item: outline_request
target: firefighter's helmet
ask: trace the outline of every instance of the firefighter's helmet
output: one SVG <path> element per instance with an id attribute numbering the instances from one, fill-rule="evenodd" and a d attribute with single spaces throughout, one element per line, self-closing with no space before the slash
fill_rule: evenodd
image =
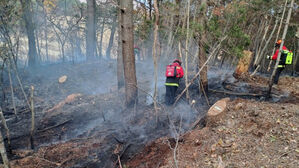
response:
<path id="1" fill-rule="evenodd" d="M 179 63 L 180 66 L 182 63 L 179 59 L 176 59 L 172 62 L 175 63 L 175 62 Z"/>
<path id="2" fill-rule="evenodd" d="M 280 46 L 280 45 L 282 41 L 283 40 L 278 40 L 275 44 L 276 47 Z"/>

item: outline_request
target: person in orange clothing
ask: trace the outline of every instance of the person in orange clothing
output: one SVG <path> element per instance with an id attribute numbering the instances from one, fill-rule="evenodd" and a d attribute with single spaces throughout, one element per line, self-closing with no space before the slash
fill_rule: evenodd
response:
<path id="1" fill-rule="evenodd" d="M 287 56 L 290 51 L 284 46 L 283 45 L 281 55 L 277 70 L 274 77 L 274 84 L 278 84 L 279 77 L 282 71 L 285 69 L 286 61 Z M 273 60 L 275 60 L 276 61 L 278 56 L 280 45 L 282 41 L 280 40 L 278 40 L 275 45 L 276 50 L 273 56 L 272 57 L 268 56 L 267 58 Z"/>
<path id="2" fill-rule="evenodd" d="M 170 105 L 174 103 L 175 98 L 177 89 L 179 86 L 179 81 L 184 75 L 184 71 L 182 67 L 181 66 L 182 62 L 178 59 L 175 59 L 172 64 L 167 66 L 165 74 L 166 78 L 166 82 L 165 83 L 166 88 L 165 103 L 168 105 Z"/>

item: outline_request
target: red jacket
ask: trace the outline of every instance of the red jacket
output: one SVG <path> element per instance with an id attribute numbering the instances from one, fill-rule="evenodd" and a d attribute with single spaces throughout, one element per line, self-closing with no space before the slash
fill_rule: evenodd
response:
<path id="1" fill-rule="evenodd" d="M 179 86 L 179 82 L 180 78 L 182 78 L 184 76 L 184 72 L 182 67 L 178 64 L 180 63 L 174 62 L 176 63 L 172 63 L 172 65 L 176 66 L 176 75 L 177 73 L 176 77 L 168 77 L 167 76 L 165 85 L 168 86 L 174 86 L 178 87 Z"/>
<path id="2" fill-rule="evenodd" d="M 180 64 L 176 62 L 172 64 L 172 65 L 176 66 L 176 70 L 177 74 L 176 76 L 177 78 L 181 78 L 185 75 L 184 74 L 183 68 L 179 65 Z"/>
<path id="3" fill-rule="evenodd" d="M 279 50 L 278 48 L 275 53 L 272 57 L 271 59 L 274 60 L 276 60 L 278 56 Z M 283 45 L 282 50 L 289 50 L 284 46 Z"/>

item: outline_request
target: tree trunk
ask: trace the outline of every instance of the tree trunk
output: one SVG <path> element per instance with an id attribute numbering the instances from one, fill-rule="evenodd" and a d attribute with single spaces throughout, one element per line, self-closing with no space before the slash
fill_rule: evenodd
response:
<path id="1" fill-rule="evenodd" d="M 126 105 L 127 107 L 131 107 L 135 103 L 137 102 L 138 91 L 137 90 L 137 83 L 135 65 L 135 60 L 133 48 L 134 44 L 133 27 L 133 0 L 121 0 L 120 4 L 121 8 L 121 25 L 122 47 L 122 51 L 123 59 L 124 71 L 125 83 Z"/>
<path id="2" fill-rule="evenodd" d="M 9 60 L 7 64 L 8 64 L 8 74 L 10 86 L 11 93 L 12 103 L 14 111 L 15 117 L 17 117 L 17 112 L 14 95 L 14 91 L 12 79 L 11 72 L 11 63 Z"/>
<path id="3" fill-rule="evenodd" d="M 265 58 L 264 53 L 266 49 L 267 48 L 270 41 L 271 40 L 276 28 L 278 21 L 277 19 L 275 22 L 275 25 L 270 35 L 263 48 L 260 54 L 258 55 L 260 55 L 257 62 L 257 67 L 260 67 L 261 65 L 261 61 L 265 59 L 262 58 Z M 252 76 L 256 74 L 259 69 L 260 68 L 256 68 L 255 71 L 250 75 Z"/>
<path id="4" fill-rule="evenodd" d="M 206 8 L 207 4 L 206 0 L 203 0 L 201 3 L 202 10 L 201 15 L 199 22 L 203 28 L 203 32 L 200 33 L 200 39 L 198 43 L 199 47 L 199 51 L 198 55 L 199 61 L 199 69 L 202 68 L 203 64 L 207 61 L 205 48 L 203 44 L 206 40 L 205 35 L 204 28 L 206 13 Z M 200 73 L 200 88 L 201 93 L 206 94 L 208 93 L 208 87 L 207 66 L 205 66 Z"/>
<path id="5" fill-rule="evenodd" d="M 157 78 L 158 74 L 157 74 L 158 69 L 157 64 L 157 58 L 160 56 L 157 56 L 158 54 L 157 50 L 159 37 L 158 31 L 159 29 L 159 16 L 158 1 L 156 0 L 154 0 L 155 18 L 154 38 L 153 48 L 153 52 L 154 68 L 154 78 L 155 82 L 154 87 L 154 106 L 156 113 L 156 117 L 158 116 L 157 103 Z"/>
<path id="6" fill-rule="evenodd" d="M 294 0 L 291 1 L 290 10 L 289 8 L 287 19 L 285 24 L 284 31 L 282 37 L 282 41 L 280 45 L 279 51 L 275 65 L 275 67 L 270 78 L 269 85 L 269 89 L 267 95 L 267 97 L 270 97 L 271 92 L 273 84 L 274 81 L 273 81 L 275 73 L 276 73 L 277 69 L 281 56 L 282 46 L 283 48 L 285 38 L 287 33 L 289 23 L 291 16 L 292 11 L 294 4 Z"/>
<path id="7" fill-rule="evenodd" d="M 299 52 L 298 47 L 296 52 L 295 50 L 294 53 L 295 53 L 293 57 L 294 57 L 293 60 L 294 58 L 292 69 L 292 76 L 294 76 L 295 75 L 297 62 L 298 62 Z M 299 46 L 299 40 L 297 40 L 297 46 Z"/>
<path id="8" fill-rule="evenodd" d="M 30 95 L 31 103 L 31 124 L 30 139 L 30 143 L 31 149 L 34 149 L 34 139 L 35 123 L 35 116 L 34 99 L 33 95 L 34 97 L 34 86 L 31 86 L 31 97 Z"/>
<path id="9" fill-rule="evenodd" d="M 117 17 L 117 13 L 114 17 L 113 15 L 113 21 L 111 31 L 109 42 L 106 52 L 106 58 L 111 59 L 110 52 L 111 54 L 111 49 L 113 45 L 114 40 L 114 36 L 116 28 L 117 22 L 116 24 Z"/>
<path id="10" fill-rule="evenodd" d="M 88 0 L 87 3 L 87 16 L 86 29 L 87 27 L 86 36 L 86 55 L 87 61 L 90 61 L 95 60 L 96 54 L 96 26 L 95 28 L 96 22 L 96 1 L 94 0 Z"/>
<path id="11" fill-rule="evenodd" d="M 104 16 L 101 28 L 100 39 L 98 53 L 99 51 L 99 57 L 102 58 L 103 58 L 102 52 L 103 40 L 104 29 L 106 20 L 106 17 Z"/>
<path id="12" fill-rule="evenodd" d="M 10 132 L 8 127 L 4 116 L 2 110 L 1 106 L 0 109 L 0 115 L 2 124 L 6 132 L 6 134 L 8 145 L 8 153 L 11 153 L 11 143 L 10 136 Z"/>
<path id="13" fill-rule="evenodd" d="M 122 88 L 124 85 L 124 74 L 123 67 L 122 50 L 122 46 L 121 29 L 121 10 L 118 10 L 117 14 L 118 20 L 118 40 L 117 57 L 117 77 L 118 89 Z M 120 5 L 120 0 L 118 0 L 118 5 Z"/>
<path id="14" fill-rule="evenodd" d="M 81 45 L 80 33 L 80 29 L 79 26 L 76 30 L 75 41 L 75 61 L 77 58 L 77 61 L 79 56 L 81 61 L 83 57 Z"/>
<path id="15" fill-rule="evenodd" d="M 283 20 L 285 13 L 287 5 L 288 0 L 286 0 L 285 3 L 283 11 L 281 18 L 279 27 L 277 33 L 276 37 L 275 42 L 278 40 L 281 28 L 283 21 Z M 271 60 L 268 65 L 267 71 L 271 70 L 270 69 L 270 65 L 271 67 L 272 60 Z M 272 52 L 270 56 L 273 56 L 275 51 L 275 47 L 274 45 Z"/>
<path id="16" fill-rule="evenodd" d="M 39 65 L 42 61 L 41 54 L 41 50 L 42 46 L 39 46 L 43 44 L 40 44 L 40 41 L 38 35 L 39 33 L 36 28 L 36 31 L 35 31 L 37 35 L 34 37 L 36 37 L 36 41 L 37 51 L 38 52 L 37 55 L 37 60 L 36 60 Z"/>
<path id="17" fill-rule="evenodd" d="M 208 81 L 207 72 L 208 70 L 206 65 L 202 70 L 200 74 L 200 89 L 201 93 L 206 94 L 207 94 L 208 90 Z M 201 68 L 206 61 L 207 60 L 206 55 L 205 49 L 202 43 L 202 40 L 198 42 L 199 44 L 199 56 L 198 54 L 199 60 L 199 68 Z"/>
<path id="18" fill-rule="evenodd" d="M 34 29 L 34 25 L 32 21 L 32 15 L 31 0 L 27 1 L 28 0 L 20 0 L 21 2 L 23 12 L 23 16 L 25 21 L 25 27 L 27 32 L 28 44 L 29 51 L 28 54 L 28 66 L 32 68 L 33 67 L 37 65 L 37 55 L 35 37 Z"/>
<path id="19" fill-rule="evenodd" d="M 65 47 L 65 42 L 63 42 L 61 43 L 61 47 L 62 59 L 64 63 L 66 61 L 65 54 L 65 49 L 64 45 Z"/>
<path id="20" fill-rule="evenodd" d="M 260 43 L 257 54 L 256 53 L 256 57 L 254 63 L 255 66 L 259 65 L 260 62 L 258 61 L 262 59 L 260 58 L 264 56 L 260 54 L 262 53 L 261 52 L 265 39 L 269 29 L 269 27 L 271 23 L 272 22 L 268 23 L 267 18 L 266 16 L 265 19 L 265 29 L 264 34 L 260 42 Z"/>
<path id="21" fill-rule="evenodd" d="M 149 19 L 152 20 L 152 0 L 148 0 L 149 8 Z"/>
<path id="22" fill-rule="evenodd" d="M 0 132 L 0 143 L 1 141 L 0 146 L 0 151 L 2 158 L 4 166 L 4 168 L 10 168 L 10 165 L 7 155 L 4 142 L 1 130 Z"/>
<path id="23" fill-rule="evenodd" d="M 47 20 L 47 13 L 45 9 L 44 3 L 42 3 L 43 12 L 45 16 L 44 19 L 45 28 L 44 30 L 45 42 L 46 56 L 46 61 L 49 61 L 48 46 L 48 31 L 47 27 L 48 29 Z"/>
<path id="24" fill-rule="evenodd" d="M 188 60 L 189 46 L 188 41 L 189 43 L 189 34 L 190 18 L 189 19 L 190 11 L 190 1 L 192 0 L 188 0 L 187 7 L 187 16 L 186 14 L 187 20 L 187 25 L 185 26 L 187 26 L 186 30 L 187 28 L 186 32 L 187 30 L 186 41 L 185 57 L 185 85 L 189 84 L 188 83 Z M 187 88 L 186 93 L 186 99 L 189 100 L 190 98 L 189 94 L 189 90 Z"/>
<path id="25" fill-rule="evenodd" d="M 3 165 L 4 163 L 4 168 L 10 168 L 10 164 L 8 159 L 7 154 L 5 147 L 3 136 L 2 137 L 2 133 L 0 130 L 0 152 L 2 157 Z M 9 149 L 10 147 L 10 135 L 8 127 L 7 127 L 5 119 L 3 115 L 1 107 L 0 108 L 0 112 L 2 123 L 6 131 L 8 141 Z"/>

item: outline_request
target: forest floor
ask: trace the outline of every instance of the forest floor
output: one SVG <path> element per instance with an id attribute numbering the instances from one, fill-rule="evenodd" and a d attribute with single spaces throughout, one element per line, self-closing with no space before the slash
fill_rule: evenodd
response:
<path id="1" fill-rule="evenodd" d="M 298 132 L 299 120 L 299 79 L 292 77 L 282 77 L 276 89 L 281 90 L 290 94 L 291 98 L 278 102 L 258 101 L 260 100 L 236 98 L 230 101 L 227 106 L 227 110 L 219 121 L 202 129 L 193 129 L 180 136 L 176 150 L 174 142 L 170 143 L 169 139 L 164 137 L 148 144 L 144 150 L 135 157 L 126 163 L 127 167 L 160 167 L 167 168 L 176 167 L 193 168 L 197 167 L 212 168 L 253 168 L 257 167 L 262 168 L 296 168 L 299 164 L 299 151 L 298 144 L 299 136 Z M 257 85 L 265 85 L 268 81 L 264 78 L 260 77 L 250 81 Z M 174 158 L 174 152 L 176 152 L 176 156 Z"/>
<path id="2" fill-rule="evenodd" d="M 148 168 L 159 167 L 184 167 L 188 168 L 199 167 L 215 167 L 219 168 L 230 167 L 298 167 L 299 163 L 298 133 L 299 119 L 299 77 L 281 77 L 279 84 L 273 88 L 273 99 L 265 100 L 264 96 L 241 96 L 228 94 L 232 92 L 250 92 L 258 95 L 265 92 L 267 85 L 267 78 L 258 76 L 242 81 L 233 80 L 230 72 L 225 74 L 219 72 L 219 76 L 213 76 L 210 83 L 211 90 L 221 90 L 228 93 L 211 93 L 209 99 L 211 105 L 222 98 L 231 97 L 223 116 L 216 123 L 198 126 L 193 129 L 190 128 L 197 120 L 202 118 L 209 108 L 204 99 L 197 96 L 197 86 L 190 87 L 192 99 L 196 100 L 195 105 L 190 106 L 182 98 L 175 108 L 164 106 L 162 99 L 157 113 L 154 109 L 149 96 L 153 87 L 152 70 L 146 69 L 143 63 L 137 63 L 137 75 L 139 91 L 139 102 L 132 108 L 128 109 L 124 107 L 123 89 L 117 91 L 116 78 L 116 65 L 108 61 L 104 63 L 99 63 L 67 65 L 63 64 L 45 66 L 34 72 L 20 72 L 25 91 L 29 96 L 31 84 L 35 87 L 33 100 L 35 105 L 36 117 L 36 131 L 34 137 L 34 149 L 31 151 L 29 138 L 31 122 L 31 113 L 23 99 L 20 88 L 15 87 L 18 120 L 14 118 L 12 105 L 9 96 L 9 84 L 5 90 L 6 96 L 5 107 L 3 111 L 11 132 L 12 153 L 9 157 L 13 168 L 54 168 L 58 167 L 69 168 L 78 168 L 119 167 L 119 163 L 125 168 L 132 167 Z M 59 83 L 59 78 L 64 75 L 68 76 L 65 82 Z M 160 90 L 164 90 L 163 83 L 163 75 L 158 86 Z M 181 132 L 179 139 L 175 136 L 177 132 Z M 163 98 L 163 93 L 158 94 Z"/>

